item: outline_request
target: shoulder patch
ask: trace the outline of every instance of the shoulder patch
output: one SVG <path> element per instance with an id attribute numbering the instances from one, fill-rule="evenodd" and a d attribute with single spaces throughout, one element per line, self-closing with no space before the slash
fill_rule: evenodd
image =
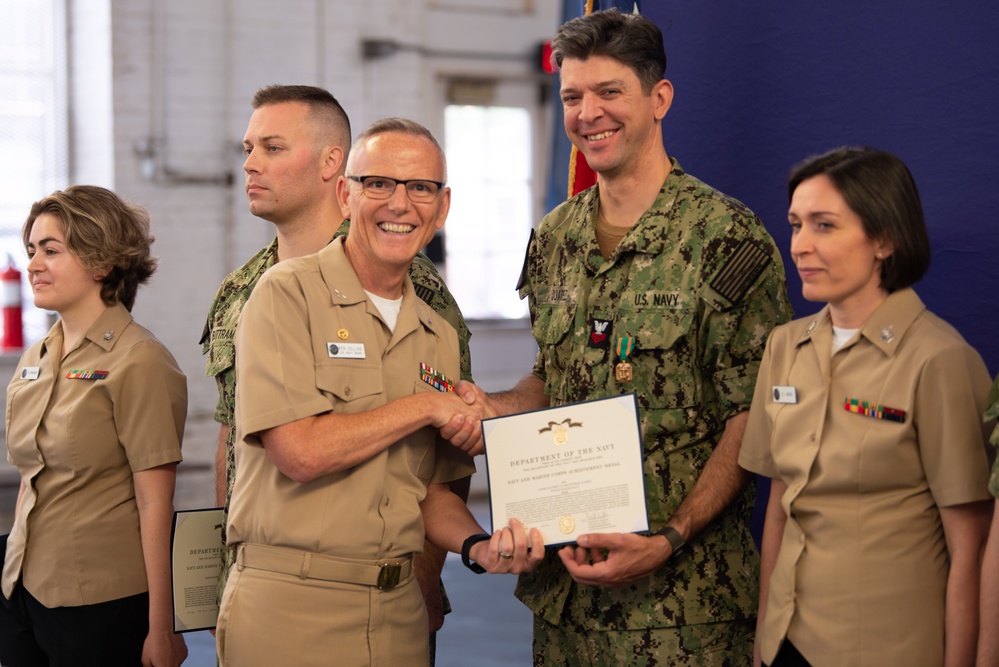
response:
<path id="1" fill-rule="evenodd" d="M 420 252 L 414 258 L 409 273 L 415 292 L 420 299 L 432 307 L 434 300 L 444 289 L 441 279 L 436 275 L 436 268 L 432 261 Z"/>
<path id="2" fill-rule="evenodd" d="M 745 295 L 755 281 L 771 261 L 771 257 L 752 240 L 744 239 L 709 285 L 719 294 L 733 303 L 738 303 Z"/>
<path id="3" fill-rule="evenodd" d="M 431 304 L 436 292 L 434 289 L 429 286 L 422 284 L 414 283 L 413 286 L 415 292 L 420 299 L 429 305 Z"/>

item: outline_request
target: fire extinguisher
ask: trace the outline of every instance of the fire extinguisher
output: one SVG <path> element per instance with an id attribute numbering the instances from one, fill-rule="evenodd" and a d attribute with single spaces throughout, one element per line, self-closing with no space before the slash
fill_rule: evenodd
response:
<path id="1" fill-rule="evenodd" d="M 8 267 L 0 273 L 0 282 L 2 282 L 2 311 L 3 327 L 2 348 L 3 352 L 12 352 L 21 351 L 24 345 L 22 319 L 21 273 L 15 266 L 12 258 L 8 254 Z"/>

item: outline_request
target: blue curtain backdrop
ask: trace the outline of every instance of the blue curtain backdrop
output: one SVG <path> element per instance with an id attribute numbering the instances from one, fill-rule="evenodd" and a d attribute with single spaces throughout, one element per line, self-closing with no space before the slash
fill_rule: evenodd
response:
<path id="1" fill-rule="evenodd" d="M 674 83 L 675 99 L 663 127 L 667 153 L 679 159 L 687 171 L 747 204 L 760 216 L 781 249 L 788 275 L 788 292 L 798 317 L 817 311 L 820 306 L 801 299 L 801 285 L 789 256 L 786 177 L 791 167 L 805 157 L 845 144 L 863 144 L 891 151 L 906 161 L 919 187 L 933 247 L 931 270 L 915 287 L 928 308 L 954 325 L 980 353 L 993 374 L 999 372 L 999 235 L 996 218 L 999 211 L 999 55 L 999 3 L 916 3 L 894 0 L 873 3 L 845 0 L 835 3 L 759 3 L 746 0 L 686 2 L 646 1 L 640 11 L 663 29 L 668 63 L 666 76 Z M 563 133 L 560 105 L 556 104 L 554 163 L 547 202 L 550 209 L 566 198 L 569 143 Z M 762 481 L 752 531 L 758 540 L 769 487 Z M 564 0 L 565 19 L 584 14 L 585 2 Z"/>
<path id="2" fill-rule="evenodd" d="M 675 100 L 664 124 L 666 149 L 691 173 L 746 203 L 762 218 L 784 253 L 790 297 L 799 316 L 814 312 L 818 306 L 804 301 L 788 251 L 786 174 L 802 158 L 844 144 L 866 144 L 896 153 L 907 163 L 918 184 L 929 227 L 933 250 L 931 270 L 915 288 L 929 308 L 956 327 L 981 354 L 994 375 L 999 369 L 999 231 L 995 228 L 999 201 L 999 57 L 999 3 L 916 3 L 891 0 L 875 3 L 847 0 L 834 3 L 761 3 L 740 1 L 723 3 L 646 2 L 642 11 L 664 31 L 668 62 L 667 74 L 676 88 Z"/>
<path id="3" fill-rule="evenodd" d="M 762 218 L 784 254 L 790 296 L 798 317 L 818 310 L 800 297 L 800 284 L 788 254 L 786 175 L 792 166 L 805 157 L 844 144 L 866 144 L 896 153 L 907 163 L 919 185 L 933 246 L 932 269 L 915 288 L 929 308 L 955 326 L 982 355 L 992 374 L 999 372 L 999 231 L 995 226 L 999 202 L 999 113 L 999 3 L 915 3 L 893 0 L 874 3 L 850 0 L 833 3 L 760 3 L 743 0 L 684 3 L 661 0 L 643 2 L 641 11 L 663 29 L 668 60 L 667 77 L 675 84 L 675 99 L 664 125 L 666 149 L 691 173 L 749 205 Z M 557 108 L 553 172 L 547 202 L 549 209 L 565 199 L 568 149 Z M 566 19 L 584 14 L 583 0 L 564 0 Z"/>

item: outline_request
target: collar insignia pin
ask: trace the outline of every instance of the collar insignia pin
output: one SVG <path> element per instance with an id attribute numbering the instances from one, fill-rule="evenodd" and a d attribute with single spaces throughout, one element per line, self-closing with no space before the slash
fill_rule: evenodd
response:
<path id="1" fill-rule="evenodd" d="M 110 341 L 114 339 L 114 331 L 112 330 L 104 331 L 103 338 L 106 341 Z"/>
<path id="2" fill-rule="evenodd" d="M 887 344 L 893 342 L 895 338 L 893 328 L 890 324 L 889 326 L 883 327 L 880 328 L 880 340 Z"/>
<path id="3" fill-rule="evenodd" d="M 810 335 L 813 331 L 817 325 L 817 321 L 813 320 L 809 325 L 804 333 L 806 334 L 804 335 Z"/>

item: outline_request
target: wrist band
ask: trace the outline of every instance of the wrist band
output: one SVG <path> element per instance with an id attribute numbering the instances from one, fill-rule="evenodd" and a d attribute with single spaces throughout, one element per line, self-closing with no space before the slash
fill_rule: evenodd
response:
<path id="1" fill-rule="evenodd" d="M 682 537 L 676 529 L 671 526 L 666 526 L 652 533 L 652 535 L 661 535 L 665 537 L 671 546 L 672 555 L 675 555 L 686 545 Z"/>
<path id="2" fill-rule="evenodd" d="M 485 568 L 477 563 L 471 561 L 469 553 L 472 546 L 480 542 L 490 540 L 491 536 L 487 534 L 473 534 L 464 541 L 461 553 L 462 563 L 473 572 L 477 574 L 481 574 L 486 572 Z"/>

